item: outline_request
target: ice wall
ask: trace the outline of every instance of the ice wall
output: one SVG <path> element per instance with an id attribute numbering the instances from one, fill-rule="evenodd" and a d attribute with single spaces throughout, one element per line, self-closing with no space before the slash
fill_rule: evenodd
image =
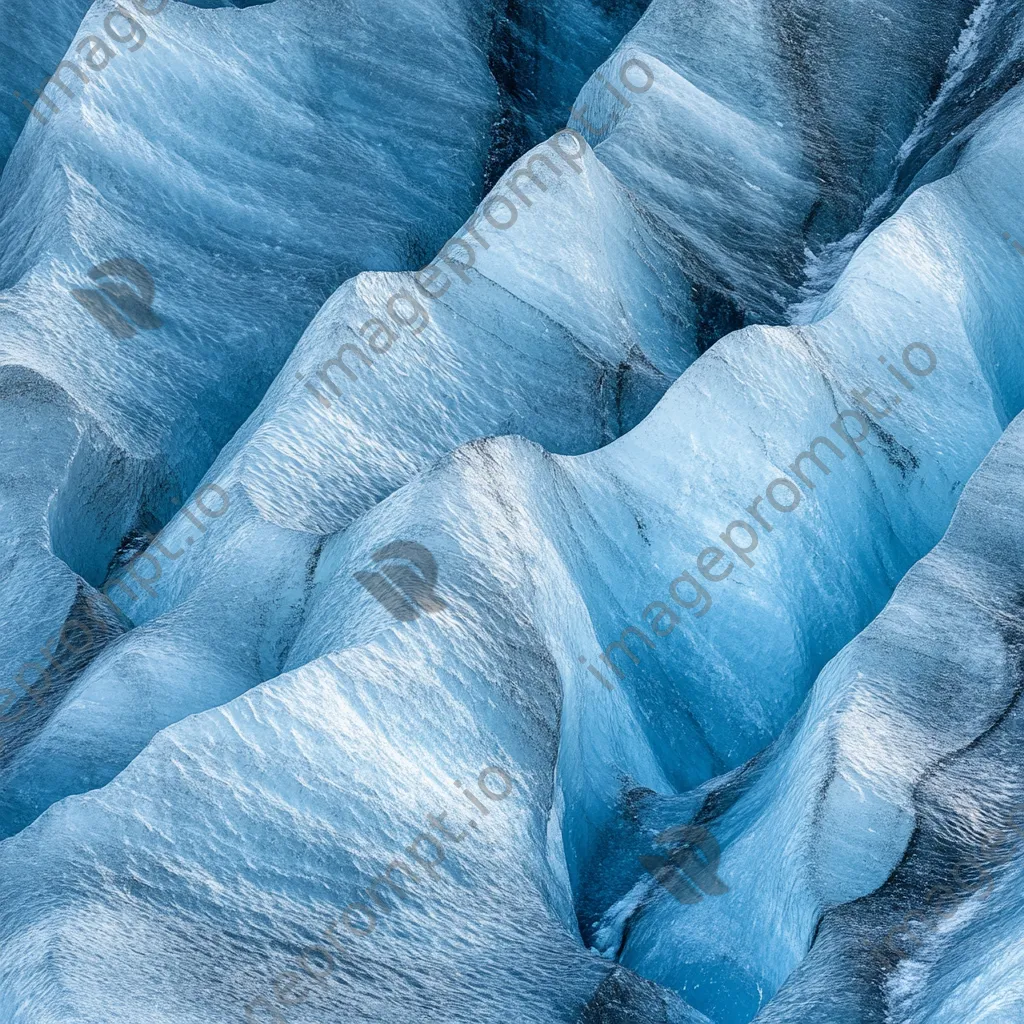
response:
<path id="1" fill-rule="evenodd" d="M 323 306 L 246 424 L 226 439 L 276 369 L 263 346 L 241 355 L 240 343 L 269 325 L 282 359 L 295 295 L 313 304 L 305 271 L 349 243 L 350 207 L 331 226 L 318 211 L 337 183 L 309 185 L 307 229 L 283 198 L 284 164 L 228 182 L 214 94 L 207 134 L 182 148 L 196 161 L 155 249 L 168 259 L 186 232 L 222 304 L 157 306 L 179 348 L 117 390 L 118 345 L 83 349 L 50 294 L 37 279 L 99 226 L 107 240 L 142 236 L 134 207 L 114 208 L 139 179 L 112 177 L 90 141 L 82 163 L 47 162 L 21 142 L 3 180 L 9 337 L 4 558 L 19 593 L 11 650 L 74 620 L 145 530 L 136 508 L 170 516 L 169 481 L 196 480 L 219 450 L 202 486 L 120 585 L 94 644 L 70 653 L 59 671 L 5 692 L 0 866 L 0 1015 L 15 1021 L 318 1021 L 350 1013 L 369 1020 L 664 1022 L 831 1019 L 1012 1021 L 1016 1008 L 1017 877 L 1007 858 L 984 901 L 967 877 L 938 899 L 951 922 L 922 918 L 910 956 L 866 959 L 849 945 L 898 929 L 937 864 L 1002 834 L 997 814 L 1017 792 L 1013 771 L 996 801 L 981 790 L 995 763 L 1013 766 L 1016 590 L 1006 574 L 950 566 L 1009 523 L 1018 432 L 995 451 L 944 545 L 911 573 L 883 616 L 847 648 L 946 529 L 963 485 L 1022 405 L 1021 90 L 990 48 L 1016 25 L 979 5 L 950 62 L 940 58 L 964 11 L 938 17 L 905 3 L 907 31 L 890 32 L 884 5 L 861 57 L 843 8 L 754 20 L 786 37 L 741 83 L 697 73 L 698 60 L 753 52 L 753 35 L 728 19 L 725 50 L 707 32 L 678 52 L 662 40 L 692 27 L 653 7 L 604 71 L 644 60 L 655 78 L 591 152 L 565 134 L 524 157 L 547 156 L 542 187 L 509 173 L 458 236 L 487 238 L 437 264 L 450 285 L 441 296 L 437 277 L 379 270 L 348 279 Z M 736 197 L 745 196 L 758 238 L 734 247 L 745 293 L 782 309 L 796 294 L 787 266 L 801 245 L 851 244 L 879 212 L 863 211 L 875 188 L 900 209 L 862 241 L 833 290 L 804 302 L 801 326 L 747 327 L 692 361 L 726 306 L 714 298 Z M 698 820 L 715 831 L 728 890 L 684 907 L 651 881 L 639 861 L 662 828 Z M 191 50 L 202 46 L 236 69 L 281 27 L 310 29 L 313 6 L 282 0 L 228 15 L 257 33 L 216 48 L 185 28 L 223 26 L 224 11 L 188 12 L 164 45 L 181 59 L 180 79 L 150 71 L 185 95 Z M 395 540 L 425 545 L 438 566 L 438 607 L 400 625 L 358 580 Z M 710 112 L 736 130 L 720 133 L 738 160 L 753 125 L 758 162 L 715 175 L 695 158 L 676 179 L 671 131 Z M 460 93 L 478 128 L 503 109 L 455 8 L 447 43 L 483 85 Z M 493 172 L 500 148 L 490 130 L 473 135 L 461 184 Z M 833 63 L 784 66 L 782 52 L 819 37 L 837 40 Z M 990 701 L 951 723 L 938 714 L 980 679 L 994 682 Z M 969 594 L 971 646 L 938 647 L 960 609 L 948 594 Z M 292 226 L 293 249 L 272 257 L 255 210 Z M 445 177 L 392 151 L 401 188 Z M 28 185 L 27 169 L 49 166 L 64 191 L 53 202 Z M 792 95 L 802 100 L 786 133 L 757 119 Z M 492 222 L 518 179 L 522 233 Z M 245 290 L 271 265 L 292 287 L 269 297 Z M 211 484 L 228 497 L 199 533 L 194 517 Z M 383 264 L 418 264 L 394 237 L 375 240 Z M 383 223 L 378 174 L 363 193 L 365 223 Z M 401 291 L 413 297 L 404 332 L 382 318 Z M 325 160 L 324 124 L 307 111 L 304 140 Z M 924 621 L 935 634 L 915 648 L 895 614 Z M 155 175 L 163 168 L 141 131 L 129 151 Z M 409 224 L 446 215 L 435 195 Z M 65 348 L 38 345 L 37 315 Z M 996 81 L 979 96 L 970 75 L 986 67 Z M 850 102 L 816 94 L 856 83 Z M 409 116 L 409 94 L 395 96 L 395 123 Z M 229 331 L 215 346 L 202 331 L 221 321 Z M 895 64 L 888 91 L 868 72 Z M 49 211 L 54 234 L 24 230 Z M 378 123 L 356 123 L 367 153 Z M 241 365 L 237 391 L 214 386 Z M 86 121 L 112 131 L 100 103 Z M 429 109 L 416 124 L 438 144 Z M 779 295 L 757 292 L 775 272 Z"/>
<path id="2" fill-rule="evenodd" d="M 584 133 L 608 167 L 687 243 L 687 271 L 704 292 L 705 305 L 732 324 L 781 321 L 783 312 L 827 246 L 838 246 L 847 260 L 853 248 L 840 243 L 857 228 L 902 164 L 901 145 L 912 136 L 921 145 L 915 156 L 930 155 L 949 138 L 915 131 L 945 80 L 950 84 L 945 100 L 973 108 L 975 114 L 1020 76 L 1019 66 L 1006 76 L 972 76 L 971 89 L 953 79 L 947 64 L 975 2 L 960 0 L 938 6 L 928 0 L 884 0 L 863 5 L 840 0 L 728 0 L 702 5 L 656 0 L 611 60 L 644 59 L 655 71 L 654 101 L 626 112 L 618 95 L 624 91 L 610 68 L 601 68 L 582 90 L 571 125 Z M 972 57 L 998 65 L 1015 28 L 986 34 Z M 992 89 L 981 101 L 969 95 L 980 78 Z M 632 81 L 643 81 L 634 67 Z"/>
<path id="3" fill-rule="evenodd" d="M 325 0 L 279 0 L 267 5 L 138 1 L 143 11 L 96 3 L 77 30 L 71 7 L 49 21 L 45 38 L 33 35 L 34 18 L 19 10 L 13 44 L 29 65 L 59 60 L 58 37 L 69 59 L 27 122 L 0 185 L 0 351 L 10 474 L 28 464 L 42 474 L 37 484 L 10 489 L 9 571 L 2 600 L 11 625 L 0 646 L 14 677 L 0 692 L 4 708 L 17 703 L 21 737 L 35 730 L 108 633 L 125 630 L 110 607 L 96 642 L 60 666 L 48 668 L 60 631 L 100 599 L 94 590 L 141 548 L 173 513 L 262 395 L 315 312 L 337 286 L 361 269 L 411 270 L 423 264 L 473 207 L 503 152 L 494 135 L 516 107 L 519 138 L 532 142 L 565 117 L 560 108 L 639 11 L 633 2 L 608 8 L 580 0 L 555 18 L 545 5 L 336 5 Z M 686 364 L 685 346 L 660 339 L 663 366 L 640 365 L 636 383 L 616 360 L 610 369 L 574 366 L 567 382 L 603 391 L 592 431 L 561 430 L 571 444 L 599 444 L 638 420 Z M 99 294 L 89 275 L 113 259 L 138 261 L 154 293 L 147 329 L 119 336 L 81 300 Z M 254 660 L 236 645 L 247 686 L 278 671 L 280 640 Z M 653 288 L 672 292 L 663 278 L 675 260 L 658 251 Z M 527 422 L 507 401 L 491 430 Z M 26 710 L 25 689 L 48 689 L 46 703 Z M 20 58 L 8 68 L 15 86 L 27 70 Z M 638 247 L 643 258 L 652 233 L 638 226 Z M 377 487 L 395 477 L 395 468 L 380 466 Z M 523 330 L 547 330 L 541 310 Z M 284 585 L 301 591 L 301 571 Z M 403 478 L 425 458 L 406 460 Z M 279 555 L 297 547 L 282 540 Z"/>
<path id="4" fill-rule="evenodd" d="M 1024 777 L 1021 762 L 1021 541 L 1017 526 L 1024 464 L 1024 418 L 1018 416 L 964 490 L 943 541 L 907 573 L 883 612 L 826 666 L 788 734 L 743 769 L 704 788 L 682 819 L 680 800 L 637 794 L 639 829 L 650 845 L 653 832 L 693 821 L 712 832 L 722 853 L 716 872 L 729 891 L 685 906 L 648 877 L 612 908 L 598 930 L 599 944 L 620 962 L 683 993 L 715 1022 L 748 1021 L 761 1005 L 758 1022 L 1011 1021 L 1024 1003 L 1017 948 L 1021 935 L 1020 858 L 1024 823 Z"/>
<path id="5" fill-rule="evenodd" d="M 5 524 L 4 634 L 0 645 L 10 673 L 0 695 L 5 709 L 47 670 L 44 649 L 119 562 L 145 543 L 145 534 L 166 521 L 264 391 L 324 297 L 359 266 L 411 266 L 441 243 L 478 195 L 495 103 L 492 77 L 468 35 L 469 8 L 447 6 L 434 17 L 436 44 L 424 49 L 411 34 L 417 16 L 399 3 L 390 22 L 397 40 L 385 61 L 371 44 L 353 48 L 348 36 L 379 4 L 343 10 L 332 4 L 282 0 L 246 10 L 202 10 L 175 2 L 147 19 L 140 15 L 132 39 L 126 21 L 113 21 L 114 32 L 129 41 L 85 84 L 70 69 L 61 73 L 72 94 L 28 122 L 0 185 L 0 411 L 5 442 L 3 501 L 12 512 Z M 88 271 L 114 257 L 140 262 L 155 292 L 147 328 L 117 336 L 73 294 L 98 295 Z M 80 32 L 105 37 L 106 6 L 91 9 Z M 81 659 L 50 682 L 52 701 L 81 667 Z"/>

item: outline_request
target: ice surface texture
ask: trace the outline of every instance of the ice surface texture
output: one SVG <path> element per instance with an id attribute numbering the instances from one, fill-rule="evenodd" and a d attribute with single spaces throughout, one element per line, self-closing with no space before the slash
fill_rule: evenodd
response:
<path id="1" fill-rule="evenodd" d="M 1 182 L 0 330 L 6 473 L 33 476 L 4 495 L 12 517 L 4 526 L 9 571 L 3 581 L 7 626 L 0 644 L 14 671 L 37 661 L 41 650 L 121 561 L 145 544 L 144 535 L 165 522 L 264 392 L 318 307 L 339 283 L 361 268 L 416 268 L 436 250 L 479 198 L 493 153 L 492 130 L 506 114 L 488 61 L 496 19 L 473 3 L 422 7 L 278 0 L 275 4 L 228 11 L 171 3 L 152 15 L 137 14 L 137 35 L 84 84 L 71 69 L 61 73 L 71 97 L 50 86 L 56 112 L 40 103 L 41 119 L 30 117 Z M 115 338 L 72 294 L 90 284 L 87 271 L 114 253 L 140 261 L 156 282 L 160 335 Z M 574 64 L 603 58 L 600 12 L 580 3 L 579 37 L 597 52 L 562 50 L 560 80 L 548 61 L 544 88 L 533 97 L 534 122 L 559 88 L 575 90 L 585 74 Z M 91 8 L 74 38 L 107 40 L 108 5 Z M 81 665 L 56 670 L 50 698 L 58 697 Z M 24 686 L 40 674 L 34 666 L 1 699 L 24 701 Z M 21 723 L 36 728 L 47 709 L 34 707 Z M 659 395 L 684 364 L 676 361 L 660 381 Z M 126 20 L 113 21 L 114 35 L 127 35 Z M 431 45 L 423 46 L 421 25 L 430 25 Z M 17 23 L 34 40 L 25 14 Z"/>
<path id="2" fill-rule="evenodd" d="M 678 99 L 693 87 L 657 56 L 637 48 L 630 37 L 605 67 L 600 81 L 619 83 L 622 101 L 601 85 L 618 118 L 590 151 L 579 139 L 558 135 L 519 160 L 434 263 L 442 275 L 422 293 L 413 274 L 363 274 L 344 284 L 320 310 L 254 414 L 224 449 L 207 477 L 230 489 L 240 484 L 231 513 L 220 523 L 217 556 L 162 560 L 159 593 L 117 590 L 113 595 L 132 623 L 148 625 L 97 661 L 58 714 L 90 724 L 52 723 L 50 732 L 83 736 L 75 766 L 63 759 L 41 774 L 35 766 L 51 740 L 39 740 L 27 789 L 11 786 L 12 799 L 41 809 L 57 795 L 98 785 L 118 771 L 159 728 L 189 713 L 218 704 L 279 671 L 298 627 L 309 574 L 324 538 L 442 455 L 472 438 L 513 431 L 560 453 L 582 453 L 606 443 L 638 421 L 710 338 L 719 336 L 735 304 L 702 273 L 680 272 L 695 260 L 694 249 L 656 195 L 643 202 L 605 166 L 605 151 L 620 165 L 622 152 L 692 133 L 692 114 Z M 700 216 L 726 233 L 737 210 L 756 220 L 767 194 L 787 222 L 806 220 L 806 210 L 792 207 L 788 173 L 735 196 L 711 195 Z M 935 75 L 946 61 L 942 47 L 923 58 L 919 49 L 909 50 L 907 76 Z M 193 524 L 180 516 L 169 529 L 170 551 L 185 551 Z M 803 160 L 798 137 L 765 145 L 782 161 Z M 718 160 L 726 166 L 736 161 L 731 135 L 719 133 Z M 31 632 L 35 648 L 19 639 L 19 654 L 27 660 L 55 630 Z M 765 261 L 778 252 L 778 231 L 759 231 Z M 51 700 L 24 720 L 40 730 L 55 708 Z M 763 83 L 751 82 L 744 123 L 749 124 Z M 775 130 L 771 108 L 759 112 L 765 138 Z M 902 118 L 916 102 L 895 91 Z M 780 61 L 768 73 L 782 84 L 789 70 Z M 126 674 L 138 682 L 130 688 L 120 685 Z M 672 168 L 676 157 L 655 151 Z M 6 828 L 26 822 L 23 811 Z M 659 13 L 652 7 L 641 27 Z"/>
<path id="3" fill-rule="evenodd" d="M 147 43 L 117 59 L 50 123 L 26 122 L 0 182 L 0 343 L 3 347 L 4 656 L 19 679 L 0 693 L 0 1021 L 191 1024 L 228 1021 L 632 1022 L 1019 1021 L 1018 856 L 1019 499 L 1024 407 L 1024 145 L 1018 4 L 654 2 L 609 57 L 639 6 L 275 2 L 236 10 L 174 3 L 154 17 Z M 115 338 L 71 291 L 104 287 L 89 267 L 129 254 L 153 277 L 155 326 Z M 715 862 L 691 892 L 652 876 L 669 830 L 698 827 Z M 86 607 L 103 607 L 93 640 L 49 667 L 39 648 Z M 66 34 L 56 18 L 50 37 L 17 48 L 39 63 Z M 386 578 L 413 598 L 398 623 Z M 76 35 L 91 31 L 110 8 L 94 5 Z M 124 563 L 165 523 L 145 562 Z"/>

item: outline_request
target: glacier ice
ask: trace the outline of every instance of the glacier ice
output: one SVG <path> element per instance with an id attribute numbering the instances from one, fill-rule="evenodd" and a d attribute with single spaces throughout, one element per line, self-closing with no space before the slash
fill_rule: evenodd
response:
<path id="1" fill-rule="evenodd" d="M 4 652 L 13 678 L 0 695 L 0 1020 L 18 1022 L 422 1021 L 929 1022 L 1020 1020 L 1018 856 L 1006 824 L 1021 795 L 1015 760 L 1019 600 L 1015 580 L 1022 381 L 1021 4 L 757 0 L 706 4 L 597 2 L 402 5 L 276 0 L 268 4 L 170 3 L 147 43 L 47 124 L 7 120 L 12 152 L 0 184 L 0 340 L 3 347 Z M 155 282 L 159 329 L 114 339 L 72 295 L 113 254 L 139 260 Z M 400 623 L 364 582 L 394 550 L 426 550 L 438 574 L 436 603 Z M 44 35 L 15 37 L 12 82 L 103 22 L 106 3 L 62 7 Z M 651 868 L 685 829 L 702 828 L 718 880 L 671 890 Z M 67 643 L 88 608 L 97 630 L 83 650 Z M 211 491 L 225 503 L 197 524 Z"/>
<path id="2" fill-rule="evenodd" d="M 50 85 L 61 109 L 40 121 L 29 116 L 0 184 L 0 327 L 11 392 L 36 386 L 32 417 L 48 424 L 46 450 L 24 449 L 18 458 L 47 468 L 47 479 L 26 519 L 47 521 L 42 533 L 16 525 L 7 539 L 14 554 L 8 594 L 12 624 L 2 649 L 36 683 L 39 655 L 69 620 L 98 599 L 94 589 L 138 550 L 196 484 L 268 387 L 315 311 L 339 284 L 364 268 L 413 269 L 435 252 L 474 204 L 510 142 L 537 142 L 559 123 L 558 107 L 606 52 L 634 5 L 606 6 L 579 0 L 562 23 L 540 1 L 523 10 L 429 3 L 422 10 L 363 3 L 344 10 L 325 0 L 276 0 L 271 5 L 152 3 L 145 42 L 118 55 L 69 98 Z M 126 357 L 117 341 L 73 301 L 90 268 L 113 253 L 132 253 L 156 279 L 162 344 L 125 379 L 113 370 Z M 664 354 L 661 368 L 640 365 L 636 384 L 618 364 L 595 375 L 606 378 L 608 431 L 636 421 L 685 365 L 685 349 Z M 74 39 L 102 38 L 109 15 L 108 4 L 90 8 Z M 20 614 L 18 597 L 33 581 L 44 583 L 37 613 Z M 17 682 L 2 699 L 22 701 L 26 682 Z M 19 35 L 33 38 L 30 17 L 18 14 Z M 56 672 L 55 695 L 70 683 L 68 672 Z M 429 23 L 432 46 L 422 46 L 422 23 Z M 15 436 L 25 431 L 16 415 L 9 426 Z M 36 725 L 45 708 L 22 717 Z M 531 42 L 512 47 L 509 32 Z"/>
<path id="3" fill-rule="evenodd" d="M 730 299 L 702 274 L 679 275 L 693 261 L 692 244 L 666 228 L 663 197 L 638 205 L 638 189 L 624 187 L 602 162 L 610 147 L 634 148 L 639 125 L 654 139 L 687 132 L 690 116 L 676 100 L 689 86 L 654 56 L 627 41 L 604 70 L 614 80 L 633 83 L 635 101 L 591 152 L 578 159 L 568 136 L 557 136 L 513 166 L 457 237 L 440 251 L 450 287 L 419 321 L 404 305 L 383 336 L 373 323 L 389 323 L 385 311 L 395 296 L 412 295 L 424 310 L 414 275 L 363 274 L 341 286 L 316 316 L 257 410 L 220 455 L 206 480 L 241 481 L 246 497 L 223 524 L 215 582 L 201 558 L 166 563 L 157 599 L 118 589 L 115 599 L 133 622 L 150 626 L 97 662 L 59 714 L 93 716 L 92 686 L 107 690 L 126 670 L 139 684 L 112 703 L 105 699 L 101 735 L 80 748 L 86 767 L 76 783 L 67 763 L 48 769 L 62 777 L 57 789 L 32 794 L 36 807 L 70 786 L 82 789 L 112 775 L 164 724 L 218 703 L 275 673 L 294 635 L 309 564 L 316 559 L 322 536 L 337 530 L 440 455 L 480 435 L 517 431 L 559 453 L 585 452 L 607 442 L 639 420 L 719 326 Z M 272 553 L 257 570 L 261 582 L 241 596 L 233 580 L 252 545 Z M 507 232 L 483 219 L 498 195 L 517 196 L 522 212 Z M 537 350 L 537 338 L 550 343 L 541 354 L 543 374 L 566 394 L 541 397 L 534 387 L 535 368 L 521 360 Z M 649 58 L 658 69 L 652 89 L 638 84 L 626 66 Z M 209 624 L 209 641 L 177 625 L 198 614 Z M 920 77 L 930 64 L 913 50 L 908 75 Z M 223 682 L 211 688 L 205 681 L 210 662 L 223 668 Z M 703 211 L 709 223 L 721 221 L 726 204 L 721 201 Z M 167 535 L 173 551 L 180 531 L 192 529 L 180 516 Z M 747 189 L 747 212 L 754 216 L 763 201 L 756 190 Z M 807 215 L 787 199 L 779 210 L 790 221 Z M 759 232 L 766 255 L 778 244 L 777 231 Z M 352 342 L 363 342 L 362 357 L 342 352 Z M 25 767 L 36 791 L 43 785 L 37 769 Z M 579 392 L 591 396 L 582 410 L 570 397 Z M 120 728 L 122 713 L 138 723 L 132 731 Z M 91 746 L 107 748 L 99 768 Z M 517 175 L 536 166 L 535 182 Z M 576 299 L 583 289 L 593 298 L 582 306 Z M 48 759 L 41 739 L 34 760 Z M 776 185 L 774 199 L 786 199 L 787 189 Z M 574 224 L 571 241 L 564 240 L 566 222 Z M 652 7 L 640 28 L 659 12 Z"/>
<path id="4" fill-rule="evenodd" d="M 882 1020 L 1007 1021 L 1018 1019 L 1024 999 L 1014 946 L 1019 942 L 1019 854 L 1024 832 L 1024 787 L 1016 756 L 1021 724 L 1020 540 L 1018 529 L 1024 447 L 1024 417 L 1018 415 L 966 487 L 943 540 L 906 574 L 884 611 L 826 666 L 792 726 L 773 746 L 723 781 L 708 785 L 690 808 L 680 808 L 677 798 L 643 794 L 638 815 L 645 831 L 685 813 L 716 834 L 724 851 L 718 869 L 730 892 L 687 908 L 655 891 L 618 908 L 600 927 L 602 945 L 619 947 L 617 960 L 686 994 L 698 1007 L 712 998 L 714 1020 L 749 1020 L 749 1008 L 784 987 L 756 1020 L 781 1022 Z"/>

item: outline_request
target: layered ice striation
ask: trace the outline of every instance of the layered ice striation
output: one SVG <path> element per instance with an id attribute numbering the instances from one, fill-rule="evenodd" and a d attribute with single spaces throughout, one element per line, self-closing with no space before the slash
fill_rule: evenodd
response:
<path id="1" fill-rule="evenodd" d="M 426 1021 L 649 1022 L 1016 1020 L 1016 844 L 1003 822 L 1017 799 L 1015 519 L 1022 425 L 1015 423 L 956 505 L 965 484 L 1024 404 L 1019 5 L 884 3 L 653 5 L 572 105 L 572 125 L 505 168 L 516 139 L 534 143 L 572 74 L 546 70 L 521 89 L 478 44 L 501 24 L 564 50 L 518 7 L 429 10 L 440 43 L 404 55 L 426 93 L 354 38 L 379 30 L 380 10 L 330 15 L 326 5 L 281 0 L 235 12 L 170 5 L 161 50 L 140 47 L 132 73 L 161 87 L 81 99 L 82 122 L 26 127 L 3 178 L 7 437 L 8 564 L 28 596 L 11 614 L 14 654 L 72 620 L 114 567 L 95 642 L 6 692 L 0 865 L 0 1017 L 17 1022 Z M 142 237 L 159 296 L 167 265 L 192 286 L 156 305 L 166 343 L 114 388 L 127 341 L 90 334 L 85 309 L 53 282 Z M 691 826 L 713 835 L 718 881 L 685 900 L 650 875 L 664 829 Z M 287 147 L 253 145 L 251 116 L 226 132 L 228 106 L 254 84 L 302 110 Z M 367 577 L 393 551 L 415 552 L 437 592 L 394 569 L 420 607 L 397 617 Z M 189 97 L 196 51 L 211 54 L 207 102 L 150 122 L 145 96 Z M 169 517 L 170 486 L 200 485 L 127 576 L 120 568 L 141 534 Z M 629 13 L 580 6 L 595 27 L 568 67 L 600 59 L 608 31 Z M 137 202 L 143 181 L 164 182 L 155 229 L 144 232 Z M 494 190 L 450 241 L 452 211 L 503 171 Z M 978 846 L 997 851 L 981 885 L 956 866 Z M 283 168 L 309 154 L 304 194 L 285 201 Z M 254 62 L 259 45 L 291 46 L 297 59 Z M 195 511 L 214 488 L 224 502 L 199 530 Z M 468 77 L 446 102 L 435 70 Z M 282 124 L 261 92 L 264 137 Z M 139 126 L 127 151 L 114 137 L 125 124 Z M 394 134 L 411 122 L 422 151 Z M 462 145 L 455 176 L 440 155 Z"/>
<path id="2" fill-rule="evenodd" d="M 803 282 L 806 265 L 854 232 L 904 161 L 901 147 L 914 138 L 918 158 L 947 140 L 919 124 L 931 111 L 941 82 L 948 83 L 948 100 L 982 110 L 952 73 L 965 62 L 1006 60 L 1007 32 L 994 32 L 979 49 L 960 55 L 946 68 L 974 2 L 957 0 L 938 6 L 928 0 L 885 0 L 861 6 L 842 0 L 721 0 L 704 5 L 655 1 L 615 54 L 647 61 L 657 82 L 649 103 L 630 111 L 630 124 L 621 126 L 622 107 L 611 68 L 601 68 L 582 90 L 572 122 L 597 149 L 606 165 L 685 241 L 687 270 L 700 290 L 707 312 L 721 322 L 777 322 Z M 1020 69 L 991 79 L 993 94 L 1005 89 Z M 634 67 L 630 79 L 643 82 L 643 74 Z"/>
<path id="3" fill-rule="evenodd" d="M 561 116 L 590 72 L 606 57 L 647 6 L 647 0 L 572 0 L 556 5 L 540 0 L 495 0 L 478 5 L 471 14 L 470 34 L 486 58 L 500 102 L 489 130 L 482 136 L 489 140 L 488 174 L 502 169 L 527 146 L 544 138 L 561 125 Z M 41 92 L 59 104 L 62 87 L 51 79 L 61 60 L 92 59 L 97 68 L 102 58 L 91 56 L 93 45 L 83 42 L 100 23 L 81 24 L 91 5 L 89 0 L 55 0 L 42 19 L 35 10 L 10 0 L 0 3 L 0 25 L 4 26 L 0 49 L 5 58 L 0 66 L 0 170 L 30 115 L 43 124 L 53 111 L 39 96 Z M 116 36 L 129 36 L 128 18 L 137 17 L 142 24 L 148 24 L 148 17 L 162 14 L 169 4 L 203 9 L 246 8 L 290 0 L 127 0 L 121 7 L 128 17 L 120 16 L 117 4 L 99 4 L 104 28 L 95 35 L 110 51 L 111 61 L 124 49 L 118 50 Z M 435 17 L 433 8 L 427 3 L 418 7 L 421 27 Z M 299 0 L 314 13 L 324 7 L 315 0 Z M 378 42 L 382 51 L 391 46 L 385 32 Z M 56 77 L 64 82 L 64 70 Z"/>

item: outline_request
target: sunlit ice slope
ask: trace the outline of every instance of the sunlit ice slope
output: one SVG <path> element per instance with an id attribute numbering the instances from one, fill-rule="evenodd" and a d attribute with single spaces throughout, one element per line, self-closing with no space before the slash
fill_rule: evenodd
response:
<path id="1" fill-rule="evenodd" d="M 148 21 L 139 14 L 135 38 L 85 84 L 67 69 L 62 74 L 72 94 L 28 122 L 0 183 L 0 401 L 3 441 L 3 653 L 7 678 L 0 701 L 21 700 L 43 650 L 119 562 L 170 516 L 262 394 L 325 296 L 359 266 L 413 266 L 440 244 L 478 197 L 489 127 L 497 112 L 493 78 L 471 37 L 476 13 L 467 6 L 439 5 L 433 16 L 435 43 L 427 49 L 399 30 L 385 60 L 374 35 L 415 26 L 416 16 L 397 3 L 386 31 L 373 20 L 389 7 L 281 0 L 245 10 L 201 9 L 173 2 Z M 137 262 L 152 294 L 141 323 L 93 316 L 105 303 L 88 271 L 113 259 Z M 106 6 L 91 8 L 80 31 L 105 38 Z M 55 674 L 52 699 L 90 656 L 87 651 Z M 114 21 L 115 33 L 129 38 L 126 22 Z M 121 629 L 107 609 L 109 631 Z"/>
<path id="2" fill-rule="evenodd" d="M 73 1020 L 83 1022 L 178 1022 L 376 1020 L 393 1022 L 566 1021 L 707 1024 L 675 995 L 585 950 L 573 935 L 571 902 L 547 819 L 552 793 L 558 691 L 549 675 L 533 692 L 532 736 L 513 721 L 505 751 L 489 728 L 474 729 L 461 700 L 437 685 L 431 705 L 374 733 L 369 719 L 387 719 L 396 701 L 408 704 L 383 649 L 321 659 L 215 711 L 171 727 L 124 774 L 99 794 L 61 802 L 36 826 L 0 847 L 4 863 L 0 1011 L 8 1021 Z M 86 844 L 57 852 L 68 882 L 41 902 L 36 886 L 43 883 L 54 853 L 35 845 L 50 823 Z M 51 928 L 73 940 L 57 952 Z M 356 677 L 361 693 L 346 692 L 346 682 Z M 33 935 L 18 949 L 23 923 Z M 303 964 L 319 977 L 308 986 Z M 7 873 L 7 855 L 21 867 Z"/>
<path id="3" fill-rule="evenodd" d="M 94 590 L 143 546 L 174 511 L 261 396 L 320 304 L 339 283 L 361 268 L 411 269 L 420 266 L 467 214 L 503 160 L 509 137 L 532 143 L 565 118 L 562 108 L 643 5 L 573 2 L 555 14 L 544 4 L 335 4 L 317 0 L 281 0 L 261 5 L 132 0 L 128 7 L 96 3 L 65 47 L 65 63 L 36 103 L 0 185 L 0 356 L 5 432 L 8 523 L 3 541 L 3 654 L 10 666 L 0 700 L 20 721 L 18 736 L 30 735 L 85 663 L 128 625 Z M 146 293 L 141 327 L 110 311 L 95 283 L 112 264 L 135 265 L 133 287 Z M 34 67 L 74 20 L 63 6 L 49 20 L 45 39 L 32 34 L 39 13 L 20 9 L 16 23 L 19 51 Z M 103 620 L 83 649 L 51 665 L 59 635 L 83 614 Z M 686 363 L 675 357 L 644 401 L 647 409 Z M 48 674 L 46 703 L 26 699 L 41 670 Z M 260 680 L 277 671 L 272 656 L 255 674 Z M 27 67 L 17 62 L 8 68 L 15 85 Z M 626 394 L 626 415 L 638 418 Z"/>

